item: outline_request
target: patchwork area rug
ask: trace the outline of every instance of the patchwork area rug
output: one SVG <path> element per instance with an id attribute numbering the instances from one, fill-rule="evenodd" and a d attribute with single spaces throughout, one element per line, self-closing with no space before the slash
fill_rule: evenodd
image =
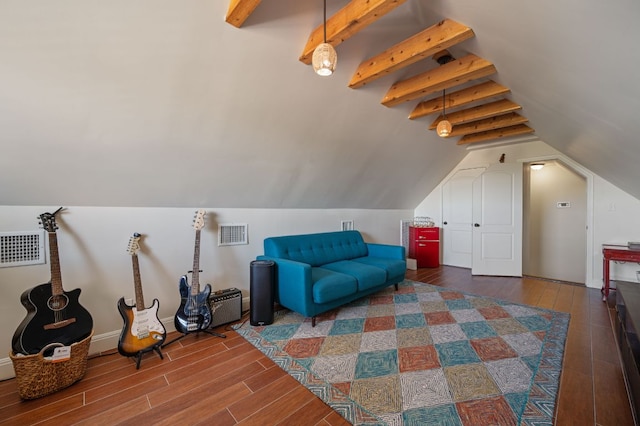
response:
<path id="1" fill-rule="evenodd" d="M 315 328 L 309 320 L 288 310 L 277 311 L 273 325 L 257 327 L 244 323 L 236 331 L 354 425 L 529 425 L 552 424 L 569 318 L 567 314 L 489 298 L 407 280 L 400 284 L 397 293 L 392 287 L 318 317 Z"/>

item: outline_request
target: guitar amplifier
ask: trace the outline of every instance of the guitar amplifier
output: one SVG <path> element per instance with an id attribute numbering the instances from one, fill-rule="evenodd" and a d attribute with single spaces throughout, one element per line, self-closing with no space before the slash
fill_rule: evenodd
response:
<path id="1" fill-rule="evenodd" d="M 242 292 L 236 288 L 228 288 L 230 289 L 219 290 L 212 293 L 209 298 L 209 303 L 212 314 L 212 319 L 210 327 L 216 327 L 220 325 L 240 320 L 242 316 Z"/>

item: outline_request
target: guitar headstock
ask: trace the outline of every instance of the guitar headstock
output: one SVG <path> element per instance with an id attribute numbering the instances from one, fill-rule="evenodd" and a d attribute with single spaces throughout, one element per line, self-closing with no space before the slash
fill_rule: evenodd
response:
<path id="1" fill-rule="evenodd" d="M 39 214 L 39 219 L 40 223 L 46 231 L 50 233 L 55 232 L 58 228 L 57 223 L 56 225 L 55 215 L 63 209 L 63 207 L 61 207 L 53 213 L 46 212 L 40 215 Z"/>
<path id="2" fill-rule="evenodd" d="M 196 214 L 194 218 L 194 225 L 195 230 L 201 230 L 204 226 L 205 222 L 204 221 L 205 211 L 206 210 L 200 209 L 196 211 Z"/>
<path id="3" fill-rule="evenodd" d="M 137 255 L 138 251 L 140 250 L 139 241 L 141 237 L 142 236 L 138 233 L 134 233 L 132 237 L 129 240 L 127 251 L 130 255 Z"/>

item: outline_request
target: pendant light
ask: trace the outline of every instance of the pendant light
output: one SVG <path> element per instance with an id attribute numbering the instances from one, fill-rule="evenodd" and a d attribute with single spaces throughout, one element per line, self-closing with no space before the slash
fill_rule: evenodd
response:
<path id="1" fill-rule="evenodd" d="M 312 63 L 314 71 L 321 76 L 329 76 L 333 74 L 337 63 L 337 54 L 333 46 L 326 42 L 326 0 L 324 0 L 324 42 L 318 45 L 315 49 L 312 56 Z"/>
<path id="2" fill-rule="evenodd" d="M 437 135 L 444 138 L 449 136 L 452 130 L 452 126 L 450 122 L 446 118 L 446 113 L 445 115 L 446 108 L 445 106 L 446 102 L 445 95 L 445 91 L 443 88 L 443 107 L 442 120 L 440 120 L 437 126 Z"/>

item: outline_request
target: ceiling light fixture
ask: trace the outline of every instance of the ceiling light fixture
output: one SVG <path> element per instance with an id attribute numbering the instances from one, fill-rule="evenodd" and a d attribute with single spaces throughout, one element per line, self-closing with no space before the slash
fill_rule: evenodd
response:
<path id="1" fill-rule="evenodd" d="M 450 122 L 446 119 L 445 110 L 446 110 L 445 106 L 446 102 L 445 95 L 445 91 L 443 88 L 443 107 L 442 120 L 439 121 L 437 127 L 437 135 L 444 138 L 449 136 L 452 130 L 452 126 Z"/>
<path id="2" fill-rule="evenodd" d="M 436 129 L 438 136 L 445 138 L 451 134 L 452 128 L 452 124 L 446 118 L 446 105 L 445 90 L 443 87 L 442 112 L 442 118 L 439 122 Z M 433 58 L 437 61 L 439 65 L 443 65 L 448 63 L 454 60 L 453 56 L 446 50 L 444 50 L 434 54 Z"/>
<path id="3" fill-rule="evenodd" d="M 543 163 L 532 163 L 531 165 L 530 163 L 530 168 L 535 171 L 540 170 L 544 167 L 545 164 Z"/>
<path id="4" fill-rule="evenodd" d="M 315 72 L 321 76 L 328 76 L 332 75 L 336 67 L 337 61 L 337 54 L 333 46 L 326 41 L 326 0 L 324 0 L 324 42 L 318 45 L 315 49 L 312 56 L 312 65 Z"/>

